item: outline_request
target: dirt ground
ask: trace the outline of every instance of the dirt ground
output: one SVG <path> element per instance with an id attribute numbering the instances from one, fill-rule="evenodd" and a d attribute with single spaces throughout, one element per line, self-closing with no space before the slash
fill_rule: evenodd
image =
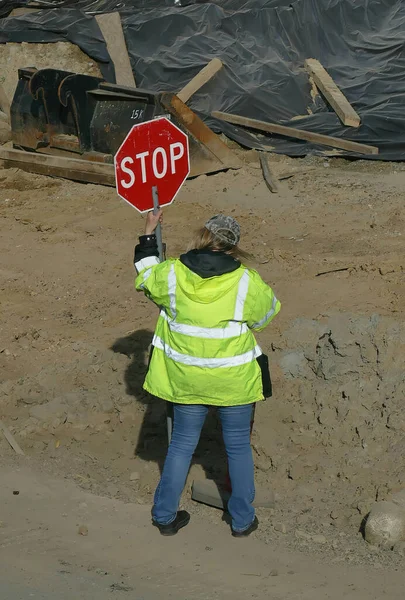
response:
<path id="1" fill-rule="evenodd" d="M 0 498 L 2 521 L 0 530 L 1 596 L 5 600 L 101 600 L 129 598 L 133 600 L 242 600 L 250 599 L 293 600 L 378 600 L 382 598 L 403 599 L 403 572 L 385 571 L 372 567 L 323 564 L 279 547 L 276 541 L 269 545 L 256 538 L 236 540 L 229 535 L 228 527 L 223 523 L 216 524 L 202 515 L 193 514 L 190 525 L 173 538 L 163 538 L 149 526 L 149 507 L 96 496 L 79 489 L 71 482 L 35 473 L 29 458 L 24 466 L 16 462 L 6 468 L 0 466 Z M 78 535 L 79 528 L 88 535 Z"/>
<path id="2" fill-rule="evenodd" d="M 271 157 L 272 168 L 282 179 L 279 193 L 271 194 L 264 184 L 254 151 L 241 153 L 245 168 L 187 181 L 174 205 L 165 212 L 164 235 L 169 255 L 177 256 L 186 248 L 194 229 L 216 212 L 229 212 L 242 223 L 242 246 L 253 254 L 252 263 L 274 288 L 283 305 L 280 315 L 257 339 L 270 357 L 275 396 L 257 407 L 254 440 L 257 488 L 275 490 L 276 508 L 259 511 L 261 526 L 254 539 L 270 552 L 279 551 L 306 561 L 310 557 L 315 570 L 321 565 L 361 565 L 386 574 L 404 567 L 402 552 L 368 546 L 361 536 L 361 524 L 373 503 L 404 487 L 403 442 L 405 423 L 403 415 L 405 333 L 403 323 L 405 281 L 403 256 L 405 167 L 397 164 L 346 161 L 337 159 Z M 0 415 L 29 457 L 21 462 L 44 478 L 65 478 L 90 493 L 139 506 L 146 520 L 166 447 L 165 406 L 141 391 L 148 349 L 157 315 L 155 307 L 134 290 L 133 247 L 143 227 L 143 218 L 119 199 L 113 189 L 38 176 L 11 169 L 0 169 L 0 268 L 1 304 L 0 358 Z M 218 423 L 213 415 L 207 422 L 184 496 L 184 504 L 207 529 L 218 527 L 223 547 L 230 536 L 219 511 L 190 501 L 190 481 L 207 476 L 221 482 L 226 468 Z M 0 438 L 0 455 L 5 466 L 15 458 L 5 439 Z M 403 592 L 394 586 L 386 598 L 400 598 Z M 150 532 L 151 540 L 159 546 L 160 538 Z M 239 554 L 231 545 L 228 552 Z"/>

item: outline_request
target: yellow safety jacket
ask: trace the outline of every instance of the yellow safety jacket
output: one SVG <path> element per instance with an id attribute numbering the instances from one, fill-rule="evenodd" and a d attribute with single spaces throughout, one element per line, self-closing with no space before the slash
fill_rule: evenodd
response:
<path id="1" fill-rule="evenodd" d="M 257 272 L 242 265 L 231 272 L 216 276 L 204 278 L 192 271 L 178 259 L 170 259 L 160 263 L 156 256 L 149 256 L 135 263 L 138 273 L 135 285 L 161 308 L 153 340 L 153 351 L 144 387 L 151 394 L 171 402 L 187 404 L 200 404 L 220 406 L 249 404 L 263 399 L 261 370 L 256 360 L 262 353 L 252 332 L 264 329 L 279 311 L 281 306 L 270 287 L 263 281 Z"/>

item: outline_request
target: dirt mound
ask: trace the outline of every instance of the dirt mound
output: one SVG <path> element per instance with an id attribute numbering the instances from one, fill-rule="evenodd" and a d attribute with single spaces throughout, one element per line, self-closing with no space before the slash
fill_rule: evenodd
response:
<path id="1" fill-rule="evenodd" d="M 380 316 L 364 317 L 340 314 L 315 320 L 298 319 L 283 335 L 281 351 L 275 341 L 274 353 L 285 378 L 274 405 L 278 417 L 288 428 L 288 439 L 299 451 L 292 461 L 290 448 L 289 466 L 284 465 L 290 477 L 295 480 L 305 479 L 326 471 L 329 478 L 336 477 L 362 487 L 373 496 L 385 485 L 395 486 L 405 484 L 405 476 L 400 465 L 392 464 L 392 455 L 400 446 L 405 429 L 402 406 L 405 389 L 405 379 L 403 371 L 403 358 L 405 351 L 405 327 L 395 319 Z M 277 450 L 283 442 L 283 436 L 277 435 Z M 318 459 L 314 461 L 310 456 L 315 450 Z M 281 461 L 275 457 L 273 462 L 276 466 Z"/>
<path id="2" fill-rule="evenodd" d="M 24 42 L 20 43 L 14 43 L 0 44 L 0 63 L 2 66 L 2 71 L 1 82 L 9 99 L 12 100 L 18 80 L 18 68 L 34 67 L 38 69 L 47 68 L 55 68 L 63 70 L 96 76 L 101 76 L 98 66 L 92 59 L 85 54 L 76 46 L 68 42 L 61 42 L 45 44 L 36 44 Z"/>

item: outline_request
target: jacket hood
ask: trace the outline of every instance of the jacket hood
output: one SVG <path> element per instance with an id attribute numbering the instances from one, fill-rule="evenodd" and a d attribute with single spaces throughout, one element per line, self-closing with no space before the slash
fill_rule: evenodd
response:
<path id="1" fill-rule="evenodd" d="M 183 291 L 193 302 L 206 303 L 212 302 L 218 299 L 228 292 L 231 288 L 238 284 L 242 271 L 240 261 L 225 253 L 206 250 L 192 250 L 180 256 L 180 263 L 184 266 L 183 275 L 178 282 Z"/>
<path id="2" fill-rule="evenodd" d="M 192 250 L 180 256 L 180 261 L 188 268 L 202 278 L 208 278 L 218 276 L 235 271 L 240 267 L 241 262 L 226 253 L 207 250 Z"/>

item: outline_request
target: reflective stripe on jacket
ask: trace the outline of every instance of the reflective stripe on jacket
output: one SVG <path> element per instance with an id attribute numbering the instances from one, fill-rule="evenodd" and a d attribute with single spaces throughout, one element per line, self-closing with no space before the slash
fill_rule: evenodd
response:
<path id="1" fill-rule="evenodd" d="M 263 399 L 261 371 L 256 359 L 262 352 L 252 332 L 264 329 L 279 311 L 281 306 L 270 287 L 263 281 L 257 272 L 242 265 L 232 272 L 209 278 L 202 278 L 184 265 L 180 260 L 171 259 L 160 263 L 154 255 L 138 261 L 135 265 L 139 274 L 135 283 L 137 289 L 142 291 L 161 308 L 153 340 L 153 352 L 144 387 L 151 394 L 169 401 L 186 404 L 233 405 L 250 403 Z"/>

